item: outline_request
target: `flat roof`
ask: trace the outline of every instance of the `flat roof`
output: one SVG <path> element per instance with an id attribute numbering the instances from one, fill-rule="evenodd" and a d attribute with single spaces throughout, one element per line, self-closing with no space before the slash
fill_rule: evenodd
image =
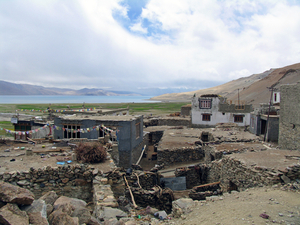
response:
<path id="1" fill-rule="evenodd" d="M 63 116 L 59 117 L 63 120 L 88 120 L 105 121 L 130 121 L 135 120 L 142 117 L 141 115 L 136 115 L 134 116 L 130 115 L 114 116 L 110 115 L 106 116 L 106 115 L 101 116 L 83 115 L 78 115 L 74 114 L 74 115 Z"/>

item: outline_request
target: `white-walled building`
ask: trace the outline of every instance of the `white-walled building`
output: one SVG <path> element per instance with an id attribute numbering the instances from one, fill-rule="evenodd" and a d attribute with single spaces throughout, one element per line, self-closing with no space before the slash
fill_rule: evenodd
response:
<path id="1" fill-rule="evenodd" d="M 191 118 L 193 127 L 212 127 L 219 123 L 235 123 L 239 126 L 245 126 L 250 125 L 250 112 L 253 111 L 252 105 L 238 104 L 231 104 L 227 103 L 226 99 L 218 95 L 212 94 L 208 94 L 206 95 L 202 95 L 199 97 L 194 96 L 192 100 Z"/>

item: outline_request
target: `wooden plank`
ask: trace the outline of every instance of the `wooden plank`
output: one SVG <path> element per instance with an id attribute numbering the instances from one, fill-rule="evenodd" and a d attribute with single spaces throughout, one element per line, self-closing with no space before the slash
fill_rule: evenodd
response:
<path id="1" fill-rule="evenodd" d="M 216 182 L 202 185 L 193 187 L 193 189 L 205 187 L 215 185 L 217 185 L 221 183 L 220 181 L 218 182 Z"/>

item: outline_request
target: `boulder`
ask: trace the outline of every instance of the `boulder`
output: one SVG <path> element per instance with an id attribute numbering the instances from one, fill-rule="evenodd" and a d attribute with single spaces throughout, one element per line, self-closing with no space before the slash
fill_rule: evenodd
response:
<path id="1" fill-rule="evenodd" d="M 190 213 L 195 205 L 195 202 L 190 198 L 182 198 L 172 202 L 172 213 L 175 218 L 179 218 L 182 214 L 185 214 Z"/>
<path id="2" fill-rule="evenodd" d="M 80 225 L 81 224 L 88 224 L 91 218 L 91 214 L 89 210 L 89 209 L 81 207 L 82 208 L 77 208 L 73 211 L 72 216 L 73 217 L 78 217 Z"/>
<path id="3" fill-rule="evenodd" d="M 15 203 L 19 205 L 31 205 L 34 200 L 34 194 L 30 191 L 26 189 L 4 182 L 0 182 L 0 200 L 4 202 L 11 203 Z"/>
<path id="4" fill-rule="evenodd" d="M 98 210 L 96 211 L 100 214 L 95 216 L 97 217 L 100 221 L 103 221 L 116 218 L 127 217 L 127 214 L 121 210 L 115 208 L 107 207 L 103 207 L 103 209 L 102 210 Z"/>
<path id="5" fill-rule="evenodd" d="M 91 225 L 102 225 L 100 223 L 95 217 L 91 216 L 91 218 L 88 224 Z"/>
<path id="6" fill-rule="evenodd" d="M 17 204 L 14 204 L 8 203 L 0 209 L 0 224 L 7 225 L 15 225 L 13 224 L 22 225 L 29 225 L 29 218 L 26 212 L 20 210 Z"/>
<path id="7" fill-rule="evenodd" d="M 57 194 L 53 191 L 51 191 L 47 192 L 47 193 L 38 199 L 43 200 L 44 200 L 46 204 L 48 204 L 53 205 L 54 203 L 58 198 Z"/>
<path id="8" fill-rule="evenodd" d="M 50 225 L 79 225 L 79 221 L 77 217 L 72 217 L 67 214 L 68 213 L 63 212 L 60 210 L 56 210 L 50 214 L 48 218 L 48 220 Z"/>
<path id="9" fill-rule="evenodd" d="M 59 205 L 61 205 L 69 203 L 72 207 L 73 210 L 77 208 L 83 208 L 85 207 L 87 203 L 84 201 L 79 199 L 66 197 L 67 196 L 62 196 L 60 197 L 55 201 L 53 205 L 55 211 L 57 209 Z"/>
<path id="10" fill-rule="evenodd" d="M 29 206 L 23 207 L 22 210 L 27 212 L 27 213 L 29 217 L 30 224 L 43 225 L 47 225 L 49 224 L 47 220 L 47 208 L 44 200 L 39 200 L 41 199 L 33 201 L 33 203 Z"/>

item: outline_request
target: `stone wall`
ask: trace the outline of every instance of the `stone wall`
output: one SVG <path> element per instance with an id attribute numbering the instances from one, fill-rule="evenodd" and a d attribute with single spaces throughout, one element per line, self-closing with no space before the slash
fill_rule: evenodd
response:
<path id="1" fill-rule="evenodd" d="M 296 177 L 300 178 L 300 164 L 298 163 L 288 170 L 286 170 L 286 173 L 270 168 L 255 166 L 247 166 L 238 160 L 230 157 L 231 156 L 223 156 L 222 160 L 217 161 L 213 161 L 210 165 L 210 169 L 208 175 L 208 183 L 216 182 L 221 181 L 223 190 L 228 191 L 234 188 L 243 189 L 256 186 L 268 185 L 272 185 L 283 181 L 283 175 L 287 176 L 290 179 L 295 179 Z"/>
<path id="2" fill-rule="evenodd" d="M 51 191 L 55 191 L 59 195 L 63 195 L 69 197 L 75 198 L 79 198 L 88 202 L 92 202 L 92 181 L 94 177 L 98 174 L 98 171 L 88 167 L 82 164 L 78 164 L 74 165 L 70 165 L 54 167 L 47 166 L 47 167 L 36 169 L 31 168 L 29 171 L 22 171 L 4 172 L 0 173 L 0 180 L 28 189 L 33 192 L 36 198 L 40 197 L 46 192 Z"/>
<path id="3" fill-rule="evenodd" d="M 190 116 L 191 114 L 191 104 L 187 104 L 189 105 L 182 106 L 181 109 L 181 116 Z"/>
<path id="4" fill-rule="evenodd" d="M 300 118 L 299 114 L 300 110 L 300 83 L 292 85 L 282 85 L 280 89 L 281 93 L 280 111 L 279 132 L 279 145 L 281 149 L 300 150 Z"/>
<path id="5" fill-rule="evenodd" d="M 158 149 L 157 158 L 157 162 L 159 165 L 164 163 L 164 165 L 169 165 L 173 163 L 184 162 L 189 162 L 199 160 L 204 158 L 204 152 L 201 146 L 190 146 L 192 147 L 187 147 L 176 149 L 168 150 L 170 149 L 164 149 L 162 150 Z"/>
<path id="6" fill-rule="evenodd" d="M 163 118 L 152 118 L 144 121 L 144 125 L 147 127 L 148 126 L 185 126 L 190 127 L 191 125 L 191 123 L 190 118 L 176 117 L 167 117 Z"/>

